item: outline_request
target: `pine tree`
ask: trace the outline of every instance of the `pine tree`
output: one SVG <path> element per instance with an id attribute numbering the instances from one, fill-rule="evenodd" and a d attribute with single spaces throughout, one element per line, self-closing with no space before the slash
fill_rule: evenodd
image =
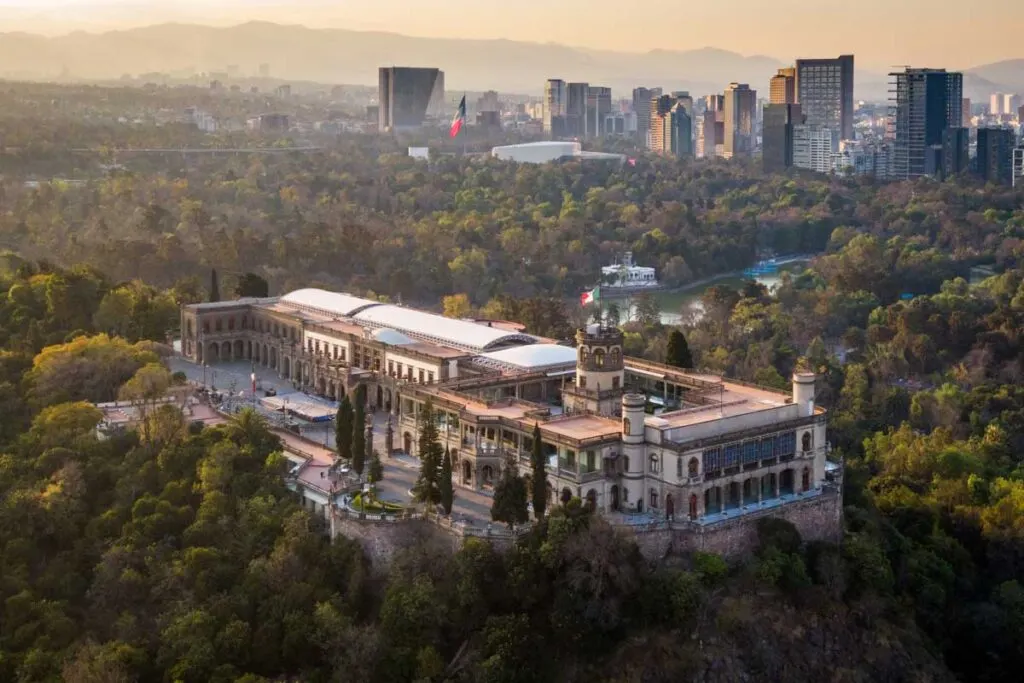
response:
<path id="1" fill-rule="evenodd" d="M 218 276 L 216 269 L 212 269 L 211 274 L 209 298 L 209 302 L 219 302 L 220 298 Z"/>
<path id="2" fill-rule="evenodd" d="M 519 474 L 517 464 L 514 458 L 510 456 L 507 460 L 502 475 L 495 488 L 491 512 L 492 520 L 507 523 L 510 529 L 514 529 L 515 525 L 526 523 L 529 519 L 527 486 L 525 482 Z"/>
<path id="3" fill-rule="evenodd" d="M 368 475 L 369 482 L 372 484 L 376 484 L 383 479 L 383 468 L 379 453 L 375 450 L 373 453 L 369 468 Z"/>
<path id="4" fill-rule="evenodd" d="M 443 453 L 434 416 L 432 402 L 428 399 L 425 403 L 420 414 L 419 455 L 421 462 L 421 468 L 419 477 L 414 488 L 416 500 L 423 502 L 430 506 L 435 505 L 441 501 L 439 484 L 440 470 L 442 465 Z"/>
<path id="5" fill-rule="evenodd" d="M 446 515 L 450 515 L 452 510 L 454 495 L 454 491 L 452 479 L 453 469 L 450 451 L 446 446 L 441 468 L 439 482 L 440 502 L 444 510 Z"/>
<path id="6" fill-rule="evenodd" d="M 544 518 L 548 494 L 547 488 L 546 461 L 543 451 L 542 438 L 539 423 L 535 423 L 531 456 L 532 480 L 532 490 L 531 494 L 535 518 L 539 520 Z"/>
<path id="7" fill-rule="evenodd" d="M 355 392 L 354 410 L 352 424 L 351 440 L 352 468 L 361 477 L 366 460 L 367 441 L 366 434 L 365 396 L 366 392 L 365 386 L 360 385 Z"/>
<path id="8" fill-rule="evenodd" d="M 335 428 L 336 448 L 340 458 L 349 462 L 352 457 L 353 417 L 353 409 L 349 398 L 347 395 L 342 398 L 337 412 Z"/>
<path id="9" fill-rule="evenodd" d="M 677 329 L 673 329 L 668 338 L 665 364 L 678 368 L 689 369 L 693 367 L 693 359 L 686 339 L 683 333 Z"/>

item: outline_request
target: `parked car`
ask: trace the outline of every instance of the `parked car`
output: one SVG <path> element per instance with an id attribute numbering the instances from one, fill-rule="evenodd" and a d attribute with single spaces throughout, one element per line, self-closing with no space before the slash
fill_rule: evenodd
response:
<path id="1" fill-rule="evenodd" d="M 277 390 L 273 388 L 269 388 L 264 391 L 265 396 L 268 397 L 273 397 L 277 395 Z"/>

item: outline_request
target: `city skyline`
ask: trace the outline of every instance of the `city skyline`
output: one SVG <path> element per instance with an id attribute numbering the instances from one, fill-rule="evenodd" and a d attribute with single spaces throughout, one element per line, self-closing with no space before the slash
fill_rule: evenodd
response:
<path id="1" fill-rule="evenodd" d="M 326 0 L 207 0 L 181 0 L 172 6 L 147 0 L 0 0 L 0 31 L 25 31 L 55 36 L 77 30 L 99 32 L 172 21 L 224 26 L 259 20 L 321 28 L 335 28 L 437 38 L 501 39 L 638 53 L 654 50 L 688 50 L 713 47 L 746 55 L 761 55 L 784 61 L 802 55 L 855 53 L 862 68 L 885 71 L 898 64 L 965 69 L 1024 56 L 1016 36 L 1024 19 L 1024 6 L 1012 0 L 993 0 L 981 16 L 971 17 L 972 31 L 967 33 L 940 13 L 922 11 L 933 7 L 925 0 L 909 0 L 896 6 L 877 0 L 864 0 L 854 14 L 837 0 L 820 2 L 812 16 L 785 11 L 787 2 L 767 7 L 752 0 L 738 0 L 719 7 L 684 7 L 668 0 L 651 0 L 647 8 L 665 20 L 654 24 L 616 12 L 593 11 L 606 0 L 565 0 L 555 5 L 534 0 L 522 0 L 516 12 L 501 12 L 492 6 L 472 6 L 450 0 L 421 0 L 414 13 L 403 0 L 379 0 L 371 5 L 340 4 Z M 672 18 L 684 21 L 689 30 L 681 37 Z M 900 27 L 912 20 L 917 30 L 909 34 Z M 538 23 L 535 13 L 543 11 L 546 20 Z M 728 20 L 730 31 L 715 30 Z M 835 26 L 842 25 L 844 36 L 837 36 Z M 696 36 L 716 36 L 715 41 Z M 876 19 L 884 13 L 885 23 Z"/>

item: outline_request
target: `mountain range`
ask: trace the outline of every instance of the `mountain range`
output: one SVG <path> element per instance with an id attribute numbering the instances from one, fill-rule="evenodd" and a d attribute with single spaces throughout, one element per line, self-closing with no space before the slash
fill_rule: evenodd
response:
<path id="1" fill-rule="evenodd" d="M 731 81 L 744 82 L 765 93 L 772 74 L 785 62 L 763 55 L 748 56 L 711 47 L 688 50 L 653 50 L 639 54 L 506 40 L 466 40 L 412 37 L 390 33 L 311 28 L 262 22 L 251 22 L 227 28 L 173 23 L 99 33 L 76 32 L 54 37 L 25 33 L 0 33 L 0 77 L 30 79 L 52 78 L 62 74 L 82 79 L 99 80 L 151 72 L 174 73 L 224 71 L 229 65 L 238 65 L 243 74 L 256 74 L 260 64 L 269 64 L 274 78 L 359 85 L 375 85 L 379 65 L 431 65 L 445 70 L 448 90 L 495 90 L 531 94 L 540 93 L 545 79 L 555 77 L 610 86 L 618 96 L 627 96 L 633 87 L 644 85 L 687 90 L 696 96 L 721 90 Z M 979 99 L 995 91 L 1024 92 L 1024 58 L 979 67 L 965 71 L 965 96 Z M 885 99 L 886 75 L 858 69 L 856 96 L 861 99 Z"/>

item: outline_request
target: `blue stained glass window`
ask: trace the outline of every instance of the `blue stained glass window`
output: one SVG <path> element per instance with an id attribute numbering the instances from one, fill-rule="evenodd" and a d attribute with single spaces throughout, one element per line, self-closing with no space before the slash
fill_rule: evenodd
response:
<path id="1" fill-rule="evenodd" d="M 743 444 L 743 464 L 748 464 L 757 462 L 758 460 L 759 445 L 757 441 L 749 441 Z"/>
<path id="2" fill-rule="evenodd" d="M 717 448 L 716 448 L 703 451 L 703 459 L 704 471 L 707 472 L 716 471 L 721 469 L 721 451 Z"/>
<path id="3" fill-rule="evenodd" d="M 725 447 L 725 459 L 724 466 L 727 468 L 736 466 L 739 462 L 740 450 L 739 444 L 730 444 Z"/>
<path id="4" fill-rule="evenodd" d="M 787 432 L 779 435 L 775 437 L 776 445 L 775 443 L 776 453 L 780 458 L 796 454 L 795 453 L 796 438 L 794 432 Z"/>

